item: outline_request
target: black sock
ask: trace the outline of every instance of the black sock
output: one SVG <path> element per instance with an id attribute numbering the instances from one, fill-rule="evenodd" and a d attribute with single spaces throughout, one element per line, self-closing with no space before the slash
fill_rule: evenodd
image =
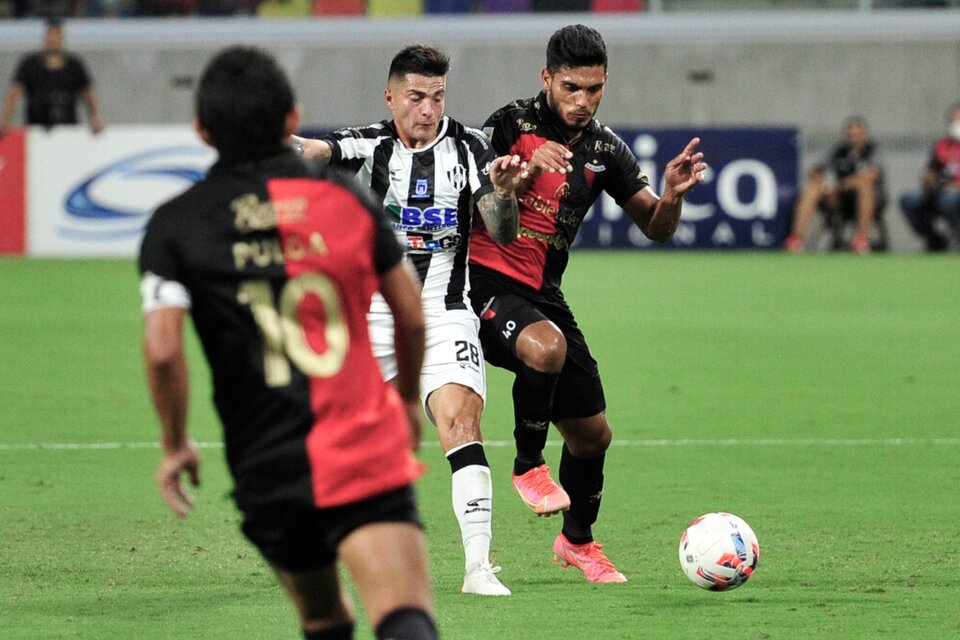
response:
<path id="1" fill-rule="evenodd" d="M 563 513 L 563 533 L 572 544 L 584 544 L 593 541 L 592 525 L 597 520 L 602 495 L 603 481 L 603 470 L 605 455 L 593 458 L 579 458 L 572 455 L 564 444 L 559 472 L 559 481 L 570 497 L 572 507 Z"/>
<path id="2" fill-rule="evenodd" d="M 381 640 L 435 640 L 439 637 L 436 628 L 432 619 L 424 610 L 413 607 L 396 609 L 390 612 L 380 623 L 376 629 L 376 639 Z"/>
<path id="3" fill-rule="evenodd" d="M 305 640 L 349 640 L 353 639 L 354 622 L 349 622 L 319 631 L 310 631 L 304 630 L 303 633 Z"/>
<path id="4" fill-rule="evenodd" d="M 513 400 L 515 420 L 514 434 L 517 451 L 514 466 L 514 473 L 519 475 L 544 463 L 542 452 L 546 444 L 551 415 L 554 392 L 559 378 L 559 372 L 550 373 L 538 371 L 521 364 L 516 376 L 513 387 Z"/>

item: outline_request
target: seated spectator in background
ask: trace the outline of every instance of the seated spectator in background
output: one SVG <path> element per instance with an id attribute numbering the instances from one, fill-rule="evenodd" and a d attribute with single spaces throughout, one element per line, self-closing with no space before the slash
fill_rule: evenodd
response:
<path id="1" fill-rule="evenodd" d="M 906 218 L 913 229 L 925 242 L 927 251 L 944 251 L 949 247 L 951 233 L 956 241 L 960 240 L 960 103 L 956 103 L 949 108 L 947 134 L 936 141 L 921 179 L 921 189 L 904 193 L 899 202 Z"/>
<path id="2" fill-rule="evenodd" d="M 77 101 L 82 97 L 86 105 L 91 129 L 97 134 L 103 127 L 90 77 L 82 60 L 63 49 L 63 30 L 59 20 L 51 19 L 47 23 L 44 40 L 44 50 L 27 54 L 19 63 L 0 116 L 0 136 L 4 135 L 9 129 L 21 95 L 26 95 L 26 123 L 30 125 L 49 126 L 78 124 Z"/>
<path id="3" fill-rule="evenodd" d="M 856 230 L 849 245 L 851 250 L 858 253 L 869 253 L 871 248 L 870 237 L 878 211 L 882 209 L 885 199 L 882 168 L 875 143 L 870 139 L 867 123 L 863 117 L 855 116 L 845 120 L 843 127 L 843 139 L 835 145 L 825 161 L 812 169 L 795 207 L 792 232 L 785 241 L 785 248 L 792 253 L 802 253 L 806 247 L 807 235 L 813 219 L 819 209 L 833 210 L 839 214 L 845 211 L 855 214 Z"/>

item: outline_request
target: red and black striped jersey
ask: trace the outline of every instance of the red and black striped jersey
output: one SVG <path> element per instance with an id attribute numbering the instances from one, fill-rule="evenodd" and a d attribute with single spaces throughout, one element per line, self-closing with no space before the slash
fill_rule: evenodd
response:
<path id="1" fill-rule="evenodd" d="M 410 483 L 418 475 L 405 414 L 397 392 L 383 381 L 370 347 L 365 316 L 380 275 L 402 261 L 402 251 L 380 209 L 351 178 L 332 169 L 310 166 L 286 147 L 256 162 L 217 162 L 204 180 L 158 208 L 147 225 L 138 265 L 144 276 L 144 308 L 168 305 L 188 306 L 212 373 L 215 405 L 223 425 L 227 459 L 236 484 L 235 496 L 241 509 L 280 504 L 327 507 L 360 500 Z M 189 293 L 186 304 L 155 299 L 169 282 L 178 283 Z"/>
<path id="2" fill-rule="evenodd" d="M 568 174 L 544 173 L 535 178 L 518 197 L 520 216 L 520 236 L 506 247 L 495 243 L 480 223 L 472 228 L 470 262 L 499 272 L 536 290 L 559 288 L 568 259 L 569 249 L 587 212 L 602 191 L 607 191 L 620 206 L 650 183 L 626 144 L 612 130 L 593 119 L 581 138 L 569 145 L 554 113 L 547 104 L 545 95 L 542 91 L 537 97 L 513 102 L 495 112 L 485 123 L 483 131 L 490 136 L 495 155 L 518 154 L 525 163 L 540 145 L 549 140 L 560 142 L 574 152 L 570 162 L 574 171 Z"/>

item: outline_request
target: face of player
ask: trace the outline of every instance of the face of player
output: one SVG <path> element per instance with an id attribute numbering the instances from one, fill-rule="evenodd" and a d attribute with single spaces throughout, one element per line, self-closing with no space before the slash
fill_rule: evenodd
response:
<path id="1" fill-rule="evenodd" d="M 847 125 L 844 133 L 846 140 L 855 148 L 861 148 L 868 143 L 869 137 L 867 128 L 861 121 L 854 121 Z"/>
<path id="2" fill-rule="evenodd" d="M 53 52 L 57 52 L 61 50 L 63 45 L 63 30 L 59 27 L 51 27 L 45 32 L 44 45 L 46 51 Z"/>
<path id="3" fill-rule="evenodd" d="M 562 67 L 554 72 L 547 69 L 542 69 L 542 81 L 548 104 L 566 128 L 566 133 L 572 138 L 578 137 L 594 118 L 602 98 L 605 83 L 608 77 L 602 65 L 572 68 Z"/>
<path id="4" fill-rule="evenodd" d="M 390 79 L 385 94 L 386 103 L 393 113 L 393 119 L 401 140 L 408 148 L 421 148 L 427 146 L 436 139 L 439 123 L 443 115 L 445 104 L 445 76 L 425 76 L 417 74 L 406 74 L 402 80 Z"/>

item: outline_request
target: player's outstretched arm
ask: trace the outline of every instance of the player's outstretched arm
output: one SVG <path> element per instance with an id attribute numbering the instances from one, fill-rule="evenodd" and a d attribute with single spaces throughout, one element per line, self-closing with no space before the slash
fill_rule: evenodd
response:
<path id="1" fill-rule="evenodd" d="M 331 160 L 332 154 L 332 149 L 329 143 L 321 140 L 299 137 L 301 136 L 291 135 L 288 141 L 289 145 L 294 147 L 305 159 L 314 160 L 326 165 Z"/>
<path id="2" fill-rule="evenodd" d="M 513 241 L 517 236 L 519 228 L 519 215 L 516 194 L 526 181 L 523 175 L 526 170 L 526 164 L 522 162 L 519 155 L 506 155 L 495 159 L 491 164 L 490 176 L 495 192 L 483 195 L 477 202 L 477 208 L 492 239 L 496 242 L 504 245 Z"/>
<path id="3" fill-rule="evenodd" d="M 186 309 L 178 307 L 160 307 L 149 312 L 145 317 L 144 354 L 148 384 L 154 406 L 160 422 L 163 457 L 157 471 L 156 478 L 163 499 L 178 516 L 186 517 L 195 502 L 183 485 L 181 475 L 185 472 L 194 486 L 199 486 L 199 456 L 193 444 L 188 437 L 186 424 L 189 378 L 182 338 L 183 325 Z"/>
<path id="4" fill-rule="evenodd" d="M 693 138 L 681 153 L 667 163 L 664 174 L 664 193 L 659 197 L 649 188 L 640 191 L 628 200 L 624 207 L 626 213 L 648 238 L 658 242 L 664 242 L 674 233 L 679 222 L 682 210 L 683 196 L 695 186 L 705 181 L 703 173 L 708 166 L 703 161 L 703 153 L 696 150 L 700 142 L 700 138 Z"/>
<path id="5" fill-rule="evenodd" d="M 397 265 L 380 276 L 380 291 L 391 310 L 394 317 L 394 343 L 398 372 L 393 382 L 405 404 L 414 448 L 418 448 L 420 443 L 421 428 L 419 379 L 423 360 L 425 336 L 425 323 L 421 306 L 419 282 L 411 264 L 405 259 Z"/>
<path id="6" fill-rule="evenodd" d="M 0 115 L 0 137 L 4 136 L 10 129 L 10 123 L 12 122 L 16 108 L 24 89 L 22 84 L 18 82 L 13 82 L 4 100 L 2 111 L 2 115 Z"/>

